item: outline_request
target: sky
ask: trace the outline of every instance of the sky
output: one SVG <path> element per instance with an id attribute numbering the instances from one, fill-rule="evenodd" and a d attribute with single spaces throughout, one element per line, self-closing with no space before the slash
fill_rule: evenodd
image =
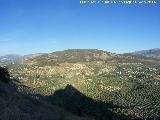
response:
<path id="1" fill-rule="evenodd" d="M 0 0 L 0 55 L 11 54 L 20 54 L 20 55 L 36 53 L 45 53 L 63 50 L 68 49 L 98 49 L 116 53 L 122 53 L 131 52 L 139 50 L 144 50 L 154 48 L 160 48 L 160 3 L 158 0 L 156 4 L 113 4 L 107 4 L 97 3 L 93 4 L 89 3 L 82 4 L 79 0 Z"/>

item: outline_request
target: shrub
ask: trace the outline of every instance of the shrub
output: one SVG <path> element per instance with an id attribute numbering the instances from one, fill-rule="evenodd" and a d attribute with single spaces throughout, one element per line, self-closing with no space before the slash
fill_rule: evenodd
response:
<path id="1" fill-rule="evenodd" d="M 0 65 L 0 81 L 6 83 L 10 82 L 10 75 L 7 67 L 1 67 Z"/>

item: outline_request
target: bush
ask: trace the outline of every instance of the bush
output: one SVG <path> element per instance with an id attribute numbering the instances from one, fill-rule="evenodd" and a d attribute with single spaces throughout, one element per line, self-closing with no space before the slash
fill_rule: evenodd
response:
<path id="1" fill-rule="evenodd" d="M 10 82 L 10 75 L 7 67 L 1 67 L 0 65 L 0 81 L 6 83 Z"/>

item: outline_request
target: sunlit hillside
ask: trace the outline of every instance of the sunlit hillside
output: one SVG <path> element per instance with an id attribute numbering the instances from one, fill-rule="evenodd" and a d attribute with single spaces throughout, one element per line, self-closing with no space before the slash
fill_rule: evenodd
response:
<path id="1" fill-rule="evenodd" d="M 160 103 L 159 101 L 160 97 L 159 93 L 160 89 L 160 64 L 159 66 L 160 61 L 156 59 L 141 57 L 128 54 L 120 55 L 98 50 L 94 50 L 90 49 L 82 50 L 70 49 L 72 50 L 61 51 L 42 55 L 25 61 L 25 64 L 12 64 L 8 65 L 11 74 L 17 79 L 24 85 L 29 86 L 33 93 L 42 95 L 47 97 L 47 100 L 54 105 L 59 106 L 73 113 L 81 106 L 83 109 L 84 114 L 85 114 L 99 120 L 105 120 L 109 118 L 108 112 L 97 110 L 101 108 L 93 107 L 88 102 L 88 108 L 82 98 L 82 101 L 76 102 L 77 98 L 73 98 L 69 96 L 65 98 L 58 96 L 52 98 L 48 97 L 56 93 L 60 90 L 66 89 L 66 86 L 71 85 L 81 93 L 90 98 L 96 101 L 100 101 L 104 103 L 111 103 L 115 106 L 119 106 L 120 107 L 103 108 L 106 110 L 121 116 L 129 116 L 127 117 L 121 117 L 127 119 L 153 119 L 158 120 L 160 116 Z M 68 107 L 68 100 L 75 100 L 75 102 L 70 102 L 70 107 Z M 71 109 L 73 107 L 76 109 Z"/>

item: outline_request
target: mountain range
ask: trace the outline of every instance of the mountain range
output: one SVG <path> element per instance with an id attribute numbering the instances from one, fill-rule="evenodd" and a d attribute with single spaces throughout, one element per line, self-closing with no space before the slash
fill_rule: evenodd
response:
<path id="1" fill-rule="evenodd" d="M 30 54 L 22 56 L 23 55 L 13 54 L 9 54 L 1 56 L 0 57 L 0 62 L 6 62 L 19 63 L 23 63 L 24 60 L 30 59 L 38 56 L 43 55 L 43 53 L 37 53 L 35 54 Z"/>
<path id="2" fill-rule="evenodd" d="M 155 58 L 160 59 L 160 48 L 155 48 L 157 49 L 152 49 L 139 51 L 134 52 L 131 54 L 138 55 L 139 55 L 147 57 Z"/>
<path id="3" fill-rule="evenodd" d="M 87 54 L 92 54 L 93 51 L 94 53 L 93 55 L 95 60 L 102 59 L 110 59 L 117 56 L 127 56 L 125 55 L 130 56 L 128 55 L 132 56 L 132 55 L 136 57 L 136 56 L 139 57 L 146 57 L 151 58 L 160 59 L 160 48 L 156 48 L 158 49 L 153 49 L 137 51 L 131 53 L 127 53 L 119 55 L 117 54 L 113 54 L 113 53 L 100 50 L 94 49 L 72 49 L 61 51 L 59 51 L 51 53 L 39 53 L 24 55 L 23 56 L 16 54 L 9 54 L 1 56 L 0 57 L 0 62 L 15 62 L 22 63 L 22 62 L 30 59 L 39 58 L 37 57 L 42 56 L 42 58 L 46 56 L 48 56 L 52 54 L 56 54 L 53 57 L 53 61 L 56 57 L 56 55 L 60 55 L 61 54 L 64 58 L 63 60 L 69 59 L 73 59 L 72 60 L 76 58 L 83 61 L 84 60 L 84 58 L 89 61 L 92 59 L 88 57 Z M 74 52 L 81 52 L 81 54 L 82 56 L 78 56 L 79 58 L 78 58 L 73 55 L 77 54 Z M 100 58 L 97 57 L 96 54 L 97 53 L 99 52 L 100 52 L 104 53 L 100 56 L 99 56 Z M 66 53 L 70 52 L 74 53 L 70 56 L 65 55 L 63 56 L 63 54 L 68 54 Z M 86 55 L 84 56 L 82 55 Z M 73 58 L 74 56 L 75 58 Z M 83 57 L 83 60 L 82 59 Z"/>

